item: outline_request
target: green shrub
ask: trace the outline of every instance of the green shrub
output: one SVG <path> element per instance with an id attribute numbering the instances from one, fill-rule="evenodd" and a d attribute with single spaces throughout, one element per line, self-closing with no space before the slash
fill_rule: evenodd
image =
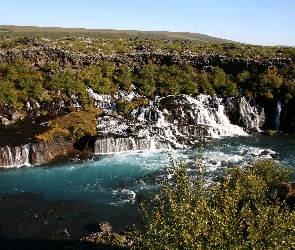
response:
<path id="1" fill-rule="evenodd" d="M 221 182 L 217 182 L 208 186 L 204 178 L 205 167 L 201 164 L 197 164 L 198 175 L 194 176 L 189 176 L 185 164 L 181 161 L 171 161 L 171 166 L 168 170 L 171 178 L 163 182 L 160 191 L 150 201 L 144 202 L 142 206 L 144 230 L 133 230 L 136 241 L 133 249 L 172 249 L 275 249 L 295 249 L 295 215 L 283 201 L 279 201 L 273 192 L 279 183 L 290 180 L 291 172 L 276 165 L 273 160 L 263 160 L 254 162 L 248 167 L 244 168 L 234 167 L 225 174 Z"/>
<path id="2" fill-rule="evenodd" d="M 91 107 L 89 107 L 82 111 L 72 112 L 55 120 L 51 121 L 48 125 L 49 129 L 48 131 L 42 134 L 36 136 L 36 138 L 46 141 L 52 141 L 55 136 L 60 136 L 68 138 L 73 140 L 77 140 L 81 138 L 86 135 L 95 136 L 97 133 L 96 129 L 97 123 L 96 117 L 102 113 L 102 110 Z"/>
<path id="3" fill-rule="evenodd" d="M 148 103 L 149 102 L 147 98 L 143 98 L 137 98 L 131 101 L 125 101 L 119 100 L 117 101 L 117 105 L 118 111 L 124 114 L 125 116 L 129 114 L 131 111 L 139 106 L 146 106 Z"/>

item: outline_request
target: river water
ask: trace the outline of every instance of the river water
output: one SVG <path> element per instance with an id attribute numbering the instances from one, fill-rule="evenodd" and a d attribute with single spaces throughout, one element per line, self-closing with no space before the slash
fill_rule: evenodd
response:
<path id="1" fill-rule="evenodd" d="M 48 201 L 72 201 L 84 203 L 83 209 L 89 210 L 82 213 L 90 212 L 91 216 L 87 217 L 89 223 L 96 223 L 100 221 L 110 221 L 116 229 L 121 230 L 130 223 L 137 223 L 139 203 L 136 201 L 151 191 L 155 191 L 158 187 L 160 179 L 165 175 L 164 166 L 169 164 L 168 153 L 175 159 L 180 158 L 187 162 L 189 167 L 198 154 L 196 150 L 128 152 L 90 157 L 82 160 L 78 156 L 58 163 L 40 166 L 29 166 L 18 168 L 0 169 L 0 194 L 21 194 L 28 193 L 44 195 L 44 199 Z M 204 142 L 202 153 L 204 157 L 204 164 L 206 165 L 208 178 L 218 175 L 228 167 L 234 165 L 241 165 L 258 158 L 274 158 L 278 163 L 285 167 L 295 166 L 295 136 L 279 134 L 272 136 L 259 134 L 251 136 L 229 137 Z"/>

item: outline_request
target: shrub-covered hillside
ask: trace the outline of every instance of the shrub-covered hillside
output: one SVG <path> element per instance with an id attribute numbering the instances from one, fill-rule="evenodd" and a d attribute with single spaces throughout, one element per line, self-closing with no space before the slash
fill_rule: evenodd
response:
<path id="1" fill-rule="evenodd" d="M 2 37 L 0 44 L 0 109 L 2 114 L 14 108 L 26 111 L 35 107 L 41 107 L 45 113 L 52 112 L 52 106 L 59 104 L 69 110 L 70 104 L 74 99 L 78 106 L 83 109 L 93 104 L 85 89 L 90 88 L 99 94 L 115 94 L 119 89 L 129 92 L 134 91 L 147 98 L 151 98 L 155 95 L 165 96 L 169 95 L 206 93 L 218 95 L 223 98 L 244 95 L 249 99 L 253 97 L 263 99 L 269 99 L 278 98 L 285 104 L 295 97 L 295 48 L 267 47 L 227 43 L 200 42 L 191 40 L 144 39 L 136 38 L 99 38 L 65 37 L 56 39 L 40 38 L 8 38 Z M 118 99 L 118 106 L 121 112 L 126 115 L 134 108 L 147 102 L 147 100 L 127 102 Z M 53 111 L 58 112 L 59 108 Z"/>

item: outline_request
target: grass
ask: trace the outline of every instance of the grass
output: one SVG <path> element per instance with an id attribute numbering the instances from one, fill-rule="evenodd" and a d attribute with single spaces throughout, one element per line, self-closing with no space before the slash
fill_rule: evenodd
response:
<path id="1" fill-rule="evenodd" d="M 202 42 L 212 42 L 217 43 L 234 42 L 225 39 L 219 38 L 197 33 L 183 32 L 154 31 L 123 30 L 107 29 L 96 29 L 74 28 L 45 27 L 29 26 L 0 25 L 0 35 L 12 38 L 26 37 L 31 38 L 35 38 L 46 37 L 54 39 L 66 36 L 77 37 L 87 37 L 100 39 L 105 38 L 105 39 L 118 38 L 127 38 L 156 39 L 170 39 L 175 40 L 179 39 L 184 40 L 190 40 Z"/>

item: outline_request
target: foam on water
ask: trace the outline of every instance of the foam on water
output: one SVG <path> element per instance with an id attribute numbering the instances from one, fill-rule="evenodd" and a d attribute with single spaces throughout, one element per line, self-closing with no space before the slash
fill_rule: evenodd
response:
<path id="1" fill-rule="evenodd" d="M 149 191 L 153 191 L 157 189 L 159 185 L 159 181 L 165 178 L 169 178 L 168 173 L 164 170 L 164 166 L 169 164 L 168 152 L 175 159 L 180 158 L 187 163 L 190 172 L 193 176 L 195 171 L 194 160 L 198 153 L 197 150 L 147 151 L 140 153 L 133 152 L 127 153 L 119 153 L 111 155 L 95 157 L 84 161 L 79 160 L 75 158 L 70 163 L 33 167 L 26 167 L 11 169 L 2 169 L 0 172 L 0 193 L 17 193 L 21 192 L 42 193 L 49 199 L 84 200 L 106 204 L 121 205 L 126 203 L 131 204 L 136 201 L 136 195 L 146 194 Z M 219 140 L 213 140 L 205 143 L 203 151 L 204 164 L 206 165 L 209 178 L 214 176 L 225 170 L 228 166 L 237 165 L 242 165 L 250 161 L 254 158 L 274 158 L 277 162 L 286 166 L 291 166 L 295 164 L 295 138 L 279 135 L 274 137 L 269 136 L 243 137 L 226 138 Z"/>

